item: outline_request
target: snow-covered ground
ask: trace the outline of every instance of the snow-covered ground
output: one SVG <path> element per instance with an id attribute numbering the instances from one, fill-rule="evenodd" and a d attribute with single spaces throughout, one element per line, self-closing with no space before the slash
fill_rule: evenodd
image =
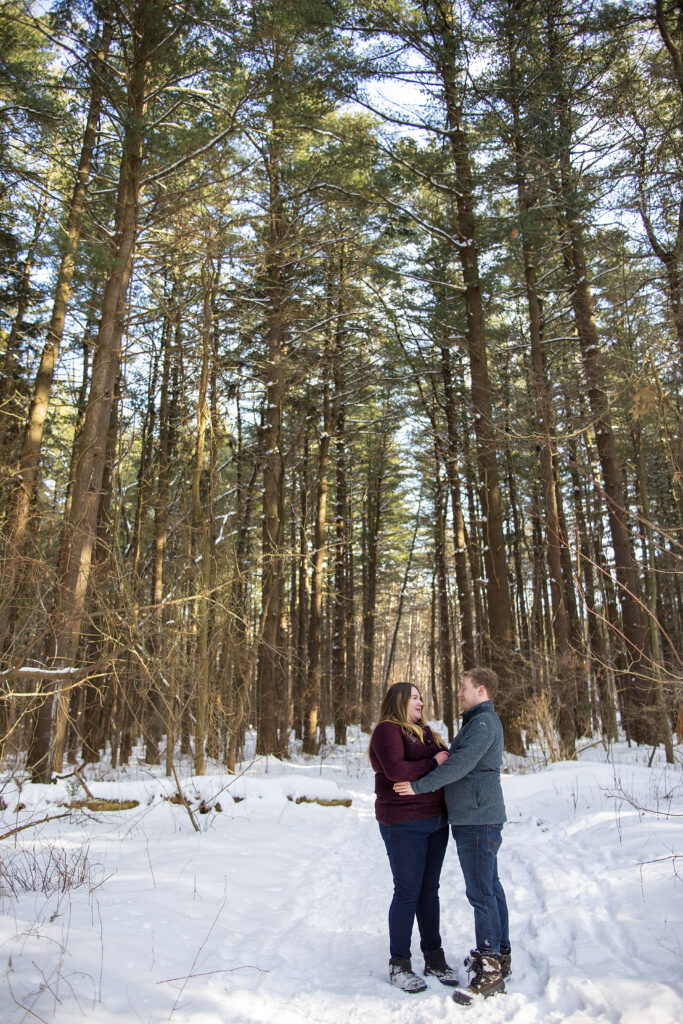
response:
<path id="1" fill-rule="evenodd" d="M 366 758 L 367 736 L 355 734 L 346 749 L 329 747 L 322 757 L 255 761 L 239 779 L 217 773 L 194 779 L 188 769 L 178 773 L 200 830 L 196 833 L 186 807 L 169 801 L 176 784 L 143 764 L 112 772 L 103 764 L 89 767 L 86 781 L 95 798 L 138 800 L 134 809 L 65 816 L 1 841 L 3 895 L 0 922 L 0 1022 L 41 1021 L 58 1024 L 158 1024 L 303 1024 L 430 1024 L 468 1014 L 479 1022 L 646 1024 L 681 1024 L 683 1015 L 683 749 L 677 748 L 677 766 L 648 761 L 651 750 L 589 746 L 576 763 L 512 765 L 503 782 L 508 814 L 499 866 L 510 907 L 514 966 L 507 993 L 465 1009 L 454 1004 L 447 989 L 431 978 L 427 992 L 408 996 L 388 986 L 386 916 L 391 894 L 391 875 L 373 814 L 373 777 Z M 0 788 L 0 835 L 27 820 L 63 813 L 61 805 L 86 796 L 75 778 L 48 788 L 7 781 Z M 473 943 L 473 924 L 453 843 L 442 873 L 442 933 L 449 962 L 458 965 Z M 44 895 L 40 877 L 60 878 L 57 863 L 75 885 Z M 296 801 L 300 798 L 351 799 L 351 807 Z M 422 968 L 414 935 L 413 965 Z"/>

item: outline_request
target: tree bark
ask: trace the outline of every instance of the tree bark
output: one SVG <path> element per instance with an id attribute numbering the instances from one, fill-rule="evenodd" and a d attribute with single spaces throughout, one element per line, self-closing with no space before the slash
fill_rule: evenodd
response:
<path id="1" fill-rule="evenodd" d="M 316 754 L 318 719 L 320 707 L 322 670 L 321 661 L 321 638 L 323 603 L 323 573 L 326 554 L 326 526 L 330 437 L 333 422 L 336 418 L 336 410 L 331 409 L 330 394 L 330 339 L 328 330 L 325 339 L 325 351 L 323 355 L 322 410 L 322 431 L 319 439 L 315 486 L 314 511 L 314 532 L 312 556 L 310 608 L 309 615 L 307 681 L 304 704 L 304 720 L 303 753 Z"/>
<path id="2" fill-rule="evenodd" d="M 449 742 L 454 738 L 453 678 L 452 647 L 447 582 L 447 567 L 445 546 L 446 534 L 444 490 L 439 463 L 438 449 L 435 444 L 434 533 L 436 585 L 438 612 L 438 640 L 437 645 L 441 695 L 442 718 L 448 732 Z"/>
<path id="3" fill-rule="evenodd" d="M 334 568 L 332 603 L 331 687 L 336 744 L 346 744 L 347 725 L 350 719 L 351 703 L 351 683 L 346 655 L 347 641 L 349 626 L 349 604 L 347 594 L 348 530 L 347 459 L 346 451 L 343 352 L 338 350 L 335 354 L 333 370 L 334 386 L 334 405 L 337 410 L 336 420 L 334 425 L 335 481 L 334 515 L 335 527 Z M 341 346 L 341 338 L 338 331 L 338 338 Z"/>
<path id="4" fill-rule="evenodd" d="M 458 468 L 458 430 L 456 414 L 456 399 L 451 366 L 450 350 L 446 347 L 440 347 L 441 366 L 444 388 L 444 406 L 447 429 L 447 446 L 445 456 L 446 473 L 450 492 L 452 508 L 454 541 L 454 559 L 459 612 L 461 653 L 459 660 L 463 669 L 472 668 L 476 663 L 473 623 L 472 597 L 467 571 L 467 537 L 461 500 L 460 483 Z"/>
<path id="5" fill-rule="evenodd" d="M 236 541 L 234 550 L 233 583 L 231 590 L 234 613 L 232 627 L 228 629 L 226 642 L 231 646 L 233 674 L 230 708 L 228 754 L 227 766 L 229 771 L 235 772 L 239 752 L 242 748 L 249 709 L 249 677 L 253 666 L 250 656 L 249 633 L 249 589 L 248 582 L 252 510 L 258 476 L 261 469 L 259 458 L 254 460 L 249 481 L 245 480 L 246 459 L 243 441 L 240 386 L 239 381 L 236 393 L 237 421 L 236 486 Z"/>
<path id="6" fill-rule="evenodd" d="M 283 202 L 280 183 L 279 152 L 275 147 L 267 162 L 270 192 L 270 228 L 267 261 L 267 278 L 268 310 L 266 336 L 267 351 L 265 401 L 263 485 L 262 570 L 262 606 L 257 678 L 257 753 L 280 753 L 277 725 L 277 696 L 283 689 L 278 642 L 280 613 L 281 575 L 283 570 L 282 547 L 283 513 L 282 505 L 284 461 L 281 445 L 282 420 L 285 388 L 286 332 L 284 262 L 285 228 Z"/>
<path id="7" fill-rule="evenodd" d="M 369 732 L 373 721 L 373 687 L 375 652 L 377 581 L 380 531 L 382 523 L 382 494 L 385 470 L 386 449 L 388 440 L 386 426 L 381 424 L 377 448 L 370 458 L 367 469 L 365 509 L 363 519 L 363 592 L 362 637 L 361 711 L 360 718 L 362 731 Z"/>
<path id="8" fill-rule="evenodd" d="M 205 774 L 205 749 L 209 684 L 209 652 L 210 596 L 212 573 L 211 565 L 213 556 L 211 540 L 212 522 L 212 481 L 209 473 L 208 488 L 203 488 L 205 473 L 205 444 L 209 424 L 208 389 L 210 366 L 212 318 L 211 299 L 215 270 L 210 262 L 203 265 L 201 273 L 203 317 L 201 327 L 201 348 L 200 375 L 197 400 L 197 428 L 192 486 L 192 524 L 194 557 L 200 561 L 195 585 L 198 589 L 195 605 L 198 639 L 194 700 L 194 770 L 197 775 Z"/>

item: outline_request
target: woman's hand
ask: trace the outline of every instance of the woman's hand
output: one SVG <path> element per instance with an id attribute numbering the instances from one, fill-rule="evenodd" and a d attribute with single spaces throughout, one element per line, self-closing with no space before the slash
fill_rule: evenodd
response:
<path id="1" fill-rule="evenodd" d="M 394 791 L 403 796 L 414 795 L 414 792 L 411 785 L 410 781 L 401 781 L 403 782 L 398 782 L 393 785 Z"/>
<path id="2" fill-rule="evenodd" d="M 449 754 L 446 750 L 441 751 L 434 756 L 438 766 L 442 765 L 447 759 L 448 761 Z"/>

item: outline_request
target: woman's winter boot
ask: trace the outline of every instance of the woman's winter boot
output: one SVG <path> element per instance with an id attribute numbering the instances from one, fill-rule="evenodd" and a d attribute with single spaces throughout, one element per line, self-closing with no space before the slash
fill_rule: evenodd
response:
<path id="1" fill-rule="evenodd" d="M 447 964 L 443 949 L 441 949 L 430 953 L 424 952 L 425 968 L 425 976 L 435 976 L 442 984 L 449 986 L 456 986 L 460 984 L 458 977 L 454 970 Z"/>
<path id="2" fill-rule="evenodd" d="M 410 993 L 418 993 L 427 989 L 427 985 L 422 978 L 421 978 L 412 971 L 411 960 L 408 958 L 405 959 L 393 958 L 389 961 L 390 971 L 390 983 L 403 991 Z"/>

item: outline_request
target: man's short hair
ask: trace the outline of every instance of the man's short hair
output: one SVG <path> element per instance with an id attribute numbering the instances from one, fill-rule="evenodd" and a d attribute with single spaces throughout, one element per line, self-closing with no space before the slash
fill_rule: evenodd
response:
<path id="1" fill-rule="evenodd" d="M 469 677 L 475 686 L 485 686 L 489 699 L 494 700 L 498 689 L 499 681 L 497 674 L 494 670 L 484 667 L 474 667 L 474 668 L 463 671 L 463 678 Z"/>

